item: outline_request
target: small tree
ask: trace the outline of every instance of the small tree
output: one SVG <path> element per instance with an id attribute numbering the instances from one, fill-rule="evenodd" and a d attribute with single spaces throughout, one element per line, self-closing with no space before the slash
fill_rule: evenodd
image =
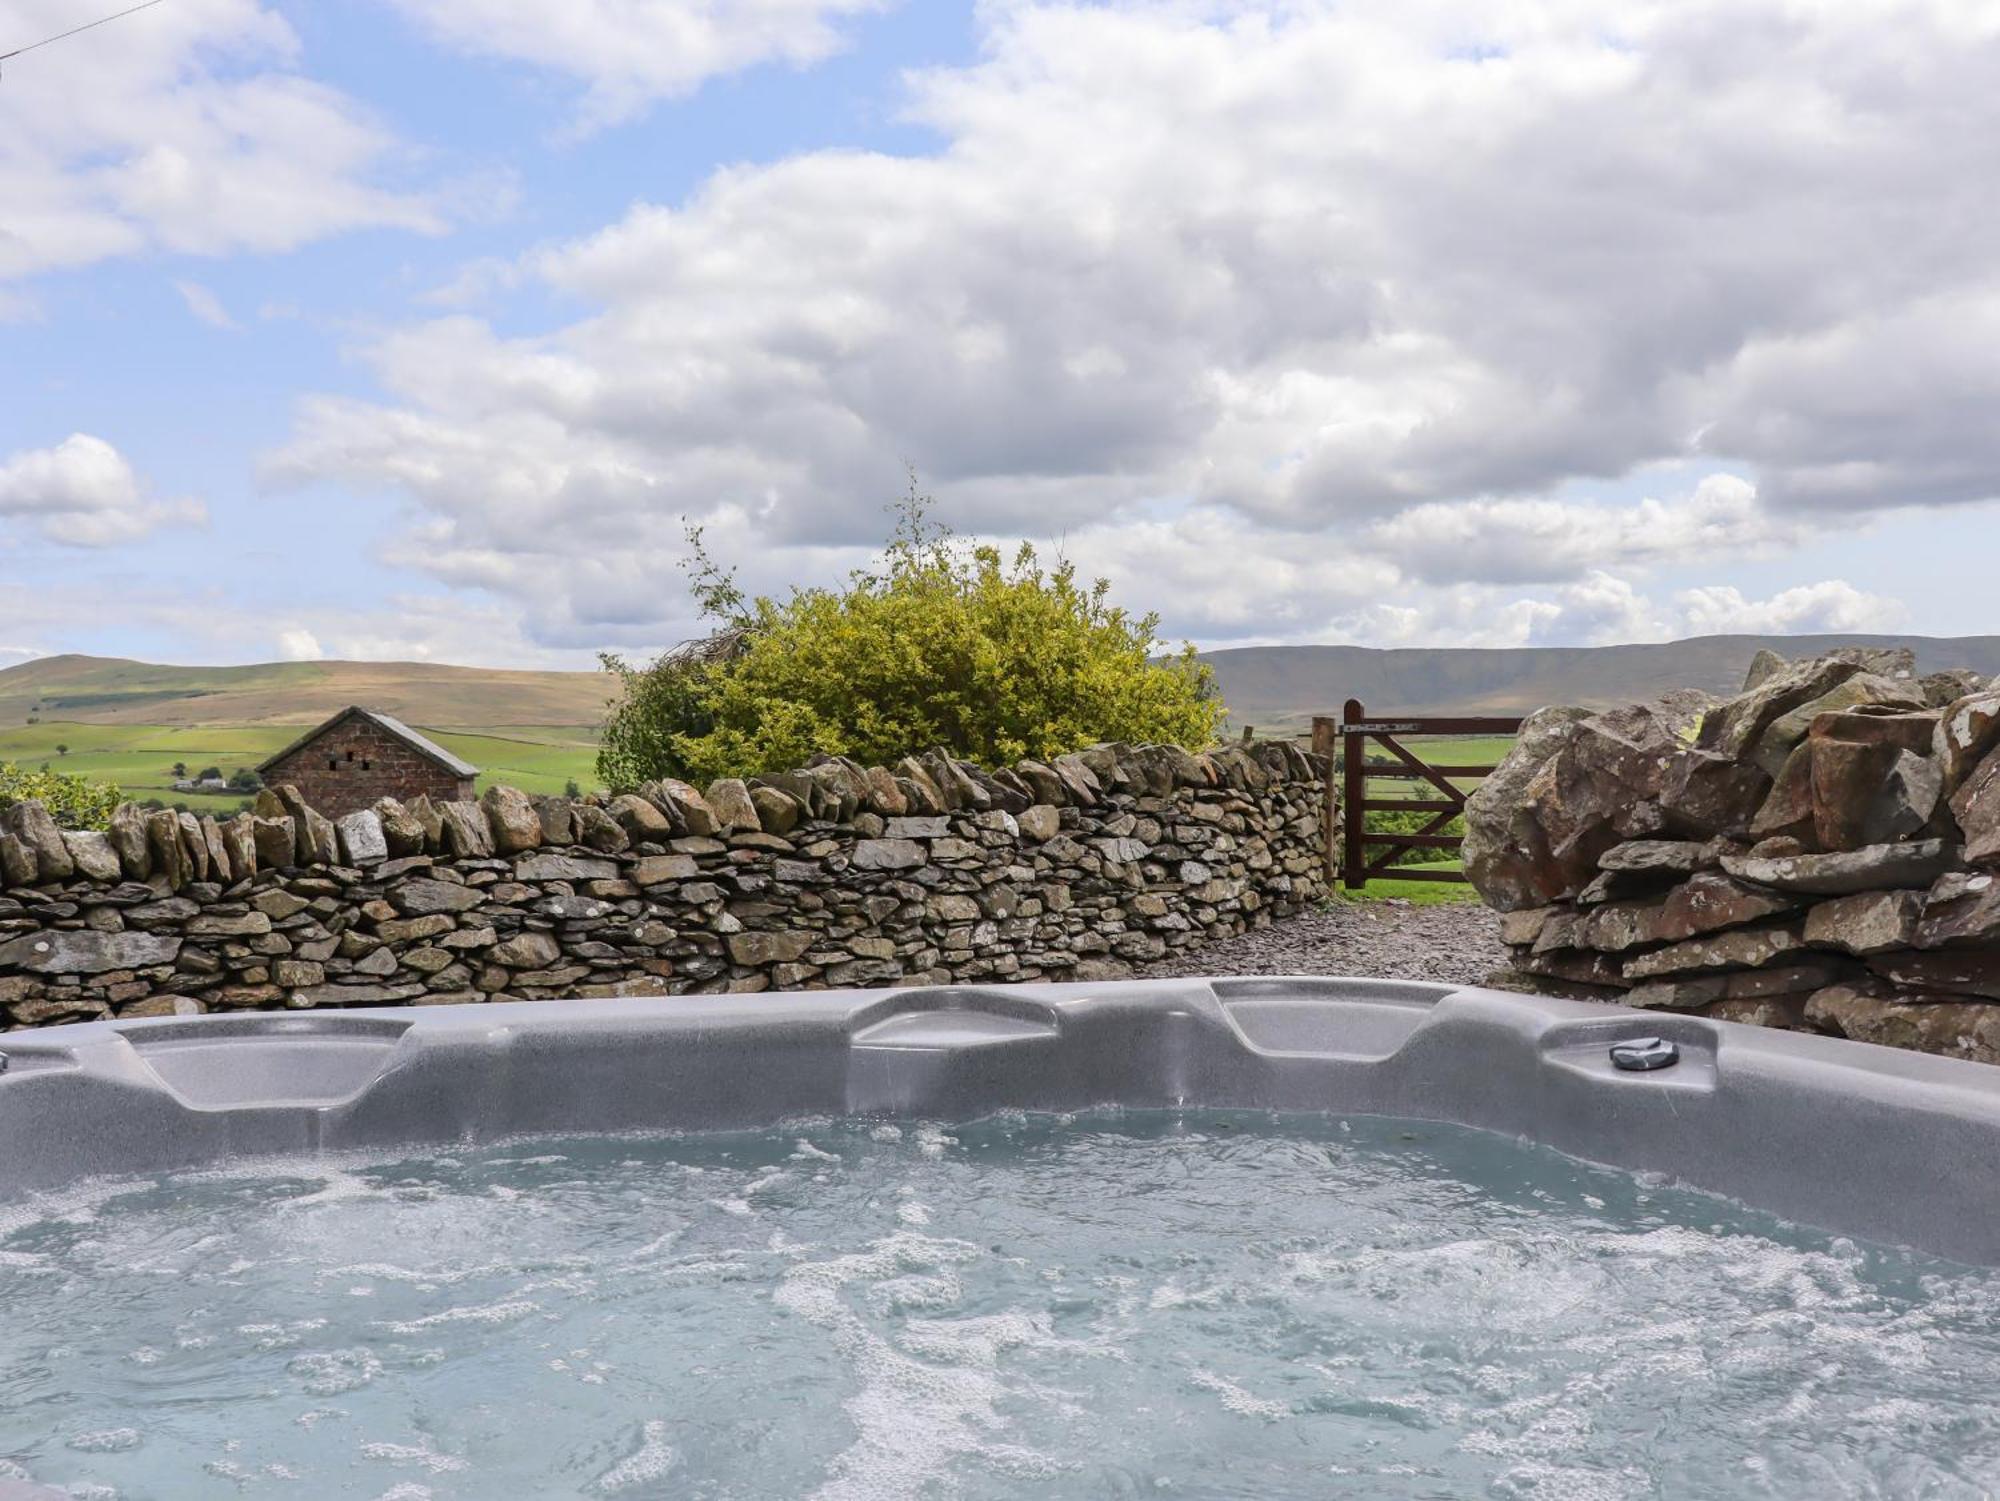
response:
<path id="1" fill-rule="evenodd" d="M 233 772 L 228 779 L 228 786 L 235 790 L 253 792 L 262 788 L 264 784 L 258 772 L 246 767 L 240 767 Z"/>
<path id="2" fill-rule="evenodd" d="M 223 776 L 219 766 L 211 766 L 202 769 L 198 774 L 197 780 L 222 780 Z"/>
<path id="3" fill-rule="evenodd" d="M 58 742 L 55 747 L 58 756 L 66 756 L 70 748 L 68 743 Z"/>
<path id="4" fill-rule="evenodd" d="M 187 767 L 184 762 L 176 761 L 171 768 L 171 775 L 176 779 L 186 779 L 188 775 Z"/>
<path id="5" fill-rule="evenodd" d="M 702 651 L 671 653 L 643 671 L 606 657 L 626 688 L 606 727 L 598 771 L 614 788 L 669 773 L 699 780 L 784 769 L 823 751 L 881 763 L 936 744 L 986 765 L 1057 755 L 1100 740 L 1171 741 L 1197 749 L 1210 743 L 1226 710 L 1191 645 L 1162 658 L 1156 616 L 1135 617 L 1109 603 L 1107 581 L 1084 584 L 1067 561 L 1045 569 L 1027 544 L 1006 559 L 996 547 L 966 545 L 928 518 L 928 502 L 911 487 L 880 563 L 852 574 L 845 587 L 797 589 L 786 600 L 746 599 L 729 572 L 710 560 L 697 529 L 690 532 L 693 589 L 704 612 L 724 627 Z"/>

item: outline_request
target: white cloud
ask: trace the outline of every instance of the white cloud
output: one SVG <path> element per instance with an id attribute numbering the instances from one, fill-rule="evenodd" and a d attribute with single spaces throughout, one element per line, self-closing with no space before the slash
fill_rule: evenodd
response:
<path id="1" fill-rule="evenodd" d="M 88 549 L 135 541 L 163 527 L 204 525 L 207 510 L 197 501 L 153 499 L 126 458 L 112 444 L 89 434 L 74 433 L 52 448 L 19 451 L 0 462 L 0 516 L 34 520 L 44 538 L 62 544 Z"/>
<path id="2" fill-rule="evenodd" d="M 324 658 L 325 652 L 316 636 L 310 631 L 298 628 L 280 630 L 277 638 L 280 655 L 287 661 L 312 661 Z"/>
<path id="3" fill-rule="evenodd" d="M 1361 541 L 1428 581 L 1481 580 L 1531 582 L 1580 578 L 1593 570 L 1740 560 L 1788 550 L 1810 537 L 1813 529 L 1802 516 L 1773 515 L 1760 504 L 1756 488 L 1738 476 L 1708 476 L 1686 497 L 1644 499 L 1636 504 L 1577 503 L 1528 498 L 1429 503 L 1413 506 L 1360 532 Z"/>
<path id="4" fill-rule="evenodd" d="M 241 326 L 227 310 L 214 292 L 202 284 L 186 280 L 175 280 L 174 285 L 191 315 L 200 321 L 216 328 L 228 331 L 238 331 Z"/>
<path id="5" fill-rule="evenodd" d="M 839 23 L 853 16 L 887 9 L 893 0 L 608 0 L 566 0 L 554 6 L 539 0 L 397 0 L 398 7 L 445 45 L 473 54 L 511 60 L 573 76 L 588 85 L 582 122 L 596 126 L 629 118 L 653 100 L 689 95 L 708 79 L 771 61 L 801 67 L 823 60 L 846 45 Z"/>
<path id="6" fill-rule="evenodd" d="M 704 520 L 772 574 L 814 577 L 881 533 L 881 506 L 912 462 L 962 531 L 1058 537 L 1160 601 L 1172 634 L 1430 630 L 1461 583 L 1483 590 L 1459 624 L 1483 638 L 1673 629 L 1678 614 L 1648 602 L 1633 576 L 1669 564 L 1725 563 L 1799 547 L 1826 517 L 1991 493 L 2000 235 L 2000 9 L 1960 0 L 1805 6 L 1793 0 L 1521 0 L 1473 9 L 1439 0 L 1073 6 L 1012 1 L 982 9 L 979 60 L 917 76 L 910 114 L 945 143 L 928 158 L 829 150 L 719 171 L 681 204 L 638 206 L 597 234 L 461 278 L 458 305 L 553 292 L 588 314 L 521 334 L 466 311 L 392 331 L 366 350 L 383 399 L 309 398 L 271 475 L 398 486 L 421 515 L 386 553 L 447 583 L 521 601 L 530 636 L 555 646 L 668 638 L 686 622 L 671 570 L 683 513 Z M 1550 500 L 1655 465 L 1699 463 L 1742 471 L 1638 505 Z M 1374 599 L 1409 593 L 1417 625 L 1353 599 L 1364 578 Z"/>
<path id="7" fill-rule="evenodd" d="M 280 14 L 251 0 L 175 0 L 8 63 L 0 104 L 0 281 L 157 249 L 202 255 L 283 250 L 348 229 L 377 225 L 429 231 L 444 227 L 438 208 L 424 196 L 385 184 L 398 150 L 392 136 L 348 96 L 295 72 L 299 41 Z M 66 0 L 25 0 L 6 11 L 7 42 L 53 34 L 76 22 L 76 8 Z"/>
<path id="8" fill-rule="evenodd" d="M 1892 632 L 1904 624 L 1908 611 L 1901 601 L 1861 591 L 1844 580 L 1833 579 L 1786 589 L 1764 600 L 1748 600 L 1734 587 L 1714 586 L 1685 591 L 1676 597 L 1689 634 L 1770 633 Z"/>

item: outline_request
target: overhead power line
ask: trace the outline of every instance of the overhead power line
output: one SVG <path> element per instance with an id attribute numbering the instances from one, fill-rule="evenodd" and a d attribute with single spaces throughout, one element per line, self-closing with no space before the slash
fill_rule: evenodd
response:
<path id="1" fill-rule="evenodd" d="M 0 65 L 8 60 L 152 7 L 164 0 L 142 0 L 142 2 L 113 14 L 104 16 L 97 19 L 4 53 L 0 53 Z"/>

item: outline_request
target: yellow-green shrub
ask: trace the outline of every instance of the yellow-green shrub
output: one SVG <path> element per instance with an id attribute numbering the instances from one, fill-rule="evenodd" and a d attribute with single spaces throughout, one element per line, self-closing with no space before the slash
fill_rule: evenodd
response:
<path id="1" fill-rule="evenodd" d="M 0 809 L 19 801 L 36 800 L 43 804 L 61 828 L 80 829 L 104 829 L 121 799 L 118 787 L 79 776 L 44 770 L 30 771 L 12 763 L 0 763 Z"/>
<path id="2" fill-rule="evenodd" d="M 879 565 L 853 574 L 845 587 L 797 589 L 787 598 L 745 600 L 697 547 L 696 593 L 739 636 L 733 650 L 707 660 L 667 657 L 642 673 L 624 667 L 626 694 L 607 724 L 599 772 L 612 786 L 628 786 L 649 776 L 680 775 L 697 781 L 790 768 L 823 751 L 879 764 L 936 745 L 986 765 L 1053 756 L 1102 740 L 1173 742 L 1198 749 L 1211 741 L 1225 710 L 1191 645 L 1162 660 L 1155 616 L 1135 617 L 1109 603 L 1106 581 L 1083 584 L 1067 561 L 1045 569 L 1026 544 L 1009 559 L 990 546 L 966 546 L 926 521 L 922 502 L 912 498 Z"/>

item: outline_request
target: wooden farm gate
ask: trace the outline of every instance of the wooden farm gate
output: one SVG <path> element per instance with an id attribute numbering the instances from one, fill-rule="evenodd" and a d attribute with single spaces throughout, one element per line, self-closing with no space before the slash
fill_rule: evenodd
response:
<path id="1" fill-rule="evenodd" d="M 1396 863 L 1418 852 L 1457 852 L 1463 836 L 1441 832 L 1464 811 L 1468 794 L 1456 784 L 1490 775 L 1495 765 L 1432 762 L 1399 741 L 1398 736 L 1515 735 L 1523 722 L 1519 718 L 1472 716 L 1370 718 L 1359 700 L 1347 700 L 1339 720 L 1321 716 L 1313 721 L 1313 748 L 1331 761 L 1330 784 L 1339 791 L 1329 818 L 1330 847 L 1337 816 L 1339 845 L 1338 865 L 1344 886 L 1357 890 L 1371 880 L 1465 881 L 1459 871 L 1407 867 Z M 1374 832 L 1367 828 L 1367 814 L 1376 810 L 1426 814 L 1426 821 L 1414 832 Z M 1369 781 L 1380 779 L 1426 783 L 1415 797 L 1369 797 Z M 1395 757 L 1392 763 L 1367 760 L 1366 749 L 1371 740 Z"/>

